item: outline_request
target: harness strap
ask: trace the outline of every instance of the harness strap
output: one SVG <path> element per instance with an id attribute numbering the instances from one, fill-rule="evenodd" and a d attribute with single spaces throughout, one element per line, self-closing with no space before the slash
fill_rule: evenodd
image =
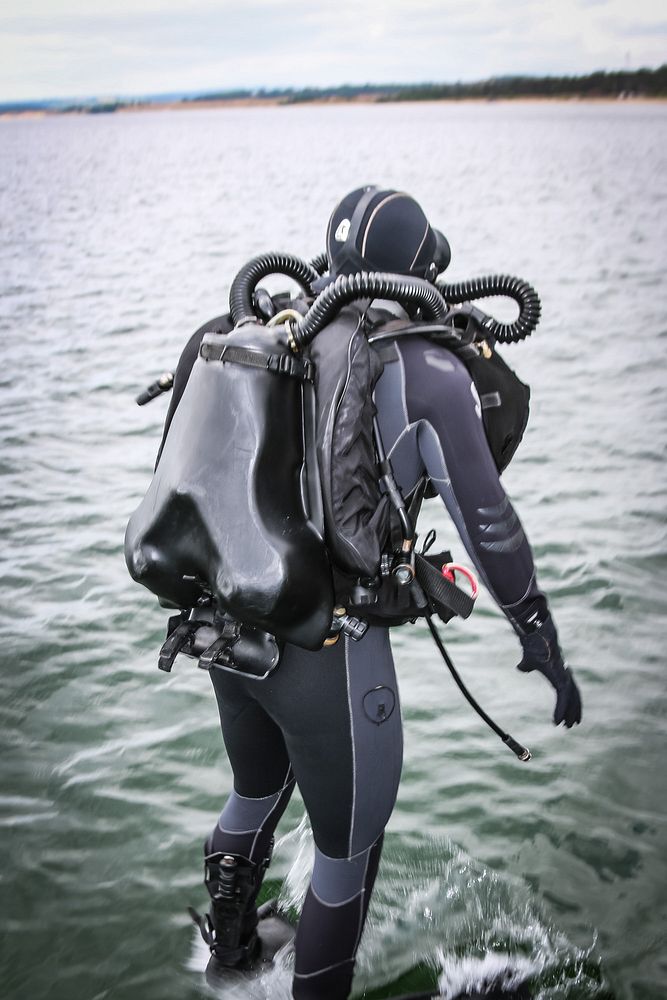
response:
<path id="1" fill-rule="evenodd" d="M 467 618 L 471 615 L 474 605 L 474 600 L 466 593 L 449 580 L 425 557 L 416 552 L 415 557 L 415 569 L 418 582 L 429 597 L 437 603 L 441 604 L 453 611 L 462 618 Z"/>
<path id="2" fill-rule="evenodd" d="M 290 354 L 274 354 L 226 344 L 218 345 L 206 341 L 200 348 L 200 356 L 206 361 L 214 361 L 238 364 L 268 370 L 312 383 L 314 381 L 315 369 L 314 363 L 308 359 L 296 357 Z"/>

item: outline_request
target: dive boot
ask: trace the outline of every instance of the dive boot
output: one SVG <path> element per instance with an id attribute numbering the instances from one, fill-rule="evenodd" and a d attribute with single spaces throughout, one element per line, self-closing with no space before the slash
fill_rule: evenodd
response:
<path id="1" fill-rule="evenodd" d="M 260 977 L 272 963 L 277 952 L 294 941 L 296 929 L 278 909 L 276 899 L 271 899 L 260 906 L 257 911 L 258 921 L 256 930 L 257 946 L 254 958 L 251 963 L 245 963 L 240 966 L 232 967 L 222 964 L 213 952 L 205 971 L 205 977 L 209 986 L 221 988 L 233 982 L 238 982 L 240 978 L 252 979 Z"/>
<path id="2" fill-rule="evenodd" d="M 296 930 L 279 912 L 274 899 L 257 908 L 256 899 L 271 857 L 272 843 L 267 856 L 258 865 L 241 856 L 222 852 L 207 854 L 205 858 L 205 883 L 211 899 L 210 911 L 203 916 L 190 907 L 189 912 L 211 952 L 211 958 L 206 969 L 206 979 L 210 986 L 222 986 L 230 975 L 258 975 L 273 959 L 278 950 L 293 940 Z"/>
<path id="3" fill-rule="evenodd" d="M 217 963 L 228 968 L 249 969 L 259 957 L 260 944 L 257 932 L 258 914 L 255 902 L 269 859 L 258 865 L 241 856 L 219 852 L 205 855 L 205 884 L 211 899 L 209 913 L 203 916 L 189 907 L 190 914 Z"/>

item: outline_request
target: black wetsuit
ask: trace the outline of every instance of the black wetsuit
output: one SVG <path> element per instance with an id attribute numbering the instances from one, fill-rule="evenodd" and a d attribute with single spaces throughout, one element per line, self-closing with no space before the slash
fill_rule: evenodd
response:
<path id="1" fill-rule="evenodd" d="M 287 645 L 278 669 L 262 682 L 215 670 L 211 674 L 219 709 L 223 736 L 234 775 L 234 788 L 208 841 L 207 851 L 240 854 L 258 863 L 265 857 L 271 837 L 297 782 L 309 815 L 315 842 L 314 871 L 297 932 L 293 993 L 297 1000 L 341 1000 L 350 992 L 355 958 L 378 865 L 384 828 L 395 804 L 402 762 L 402 733 L 399 698 L 387 628 L 371 627 L 359 643 L 343 637 L 336 645 L 314 652 Z M 447 350 L 415 335 L 398 340 L 386 363 L 374 393 L 383 439 L 401 489 L 407 494 L 426 472 L 443 500 L 482 579 L 519 634 L 521 615 L 539 595 L 531 551 L 517 516 L 503 488 L 485 436 L 478 397 L 464 364 Z M 176 379 L 172 413 L 197 352 L 199 331 L 186 347 Z"/>

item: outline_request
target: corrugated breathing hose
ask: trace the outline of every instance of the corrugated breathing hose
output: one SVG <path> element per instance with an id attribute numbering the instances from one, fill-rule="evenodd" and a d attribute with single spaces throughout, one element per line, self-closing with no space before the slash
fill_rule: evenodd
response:
<path id="1" fill-rule="evenodd" d="M 229 300 L 231 317 L 236 326 L 248 322 L 257 322 L 257 318 L 253 305 L 253 293 L 259 281 L 271 274 L 279 273 L 286 275 L 296 281 L 308 294 L 312 294 L 311 285 L 319 276 L 317 271 L 308 263 L 293 255 L 280 252 L 270 252 L 254 258 L 239 271 L 231 286 Z"/>
<path id="2" fill-rule="evenodd" d="M 507 275 L 492 275 L 455 283 L 448 283 L 441 280 L 436 282 L 436 286 L 448 305 L 462 304 L 477 299 L 496 296 L 510 297 L 516 301 L 520 310 L 519 316 L 513 323 L 502 323 L 490 316 L 484 327 L 499 343 L 517 342 L 524 339 L 534 331 L 538 324 L 541 312 L 540 298 L 534 288 L 527 281 Z"/>
<path id="3" fill-rule="evenodd" d="M 447 312 L 447 305 L 437 288 L 425 280 L 414 277 L 380 272 L 374 273 L 361 272 L 350 276 L 341 275 L 321 292 L 307 313 L 292 332 L 295 344 L 299 349 L 308 344 L 327 323 L 331 321 L 342 306 L 363 298 L 382 298 L 394 300 L 403 305 L 419 306 L 428 320 L 443 320 Z"/>

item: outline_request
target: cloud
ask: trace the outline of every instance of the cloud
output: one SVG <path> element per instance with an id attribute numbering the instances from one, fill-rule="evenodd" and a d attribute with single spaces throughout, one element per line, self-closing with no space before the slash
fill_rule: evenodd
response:
<path id="1" fill-rule="evenodd" d="M 575 73 L 626 65 L 630 49 L 632 65 L 656 65 L 664 60 L 664 26 L 656 2 L 645 0 L 559 0 L 558 6 L 549 0 L 475 0 L 340 0 L 336 7 L 304 0 L 250 0 L 115 0 L 113 6 L 95 7 L 87 0 L 4 0 L 0 14 L 0 100 L 53 96 L 130 94 L 241 87 L 439 80 L 468 80 L 511 73 Z"/>
<path id="2" fill-rule="evenodd" d="M 620 31 L 625 38 L 637 38 L 650 37 L 667 34 L 667 19 L 660 21 L 639 23 L 633 21 L 624 23 L 622 26 L 614 25 L 613 29 Z"/>

